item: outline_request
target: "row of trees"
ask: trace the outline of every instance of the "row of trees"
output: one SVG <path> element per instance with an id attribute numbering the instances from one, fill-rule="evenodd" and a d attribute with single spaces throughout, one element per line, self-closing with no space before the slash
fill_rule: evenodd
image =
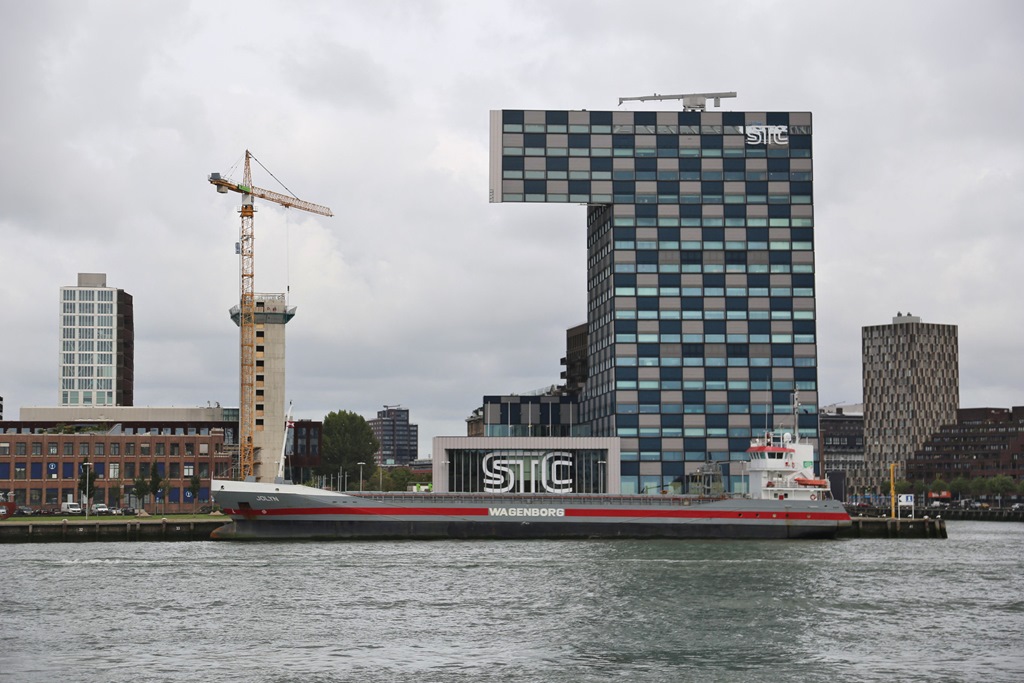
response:
<path id="1" fill-rule="evenodd" d="M 155 502 L 156 496 L 161 492 L 167 480 L 159 475 L 158 466 L 154 462 L 150 468 L 150 477 L 139 476 L 131 481 L 132 488 L 131 493 L 138 499 L 140 507 L 144 509 L 147 497 L 152 497 L 150 502 Z M 79 492 L 86 500 L 86 505 L 91 504 L 92 499 L 95 494 L 97 475 L 93 466 L 87 466 L 82 468 L 77 487 Z M 123 491 L 120 479 L 118 482 L 108 487 L 108 500 L 114 505 L 119 505 L 122 499 Z M 187 490 L 191 493 L 194 508 L 201 488 L 201 479 L 197 476 L 192 476 Z"/>
<path id="2" fill-rule="evenodd" d="M 999 497 L 1024 496 L 1024 481 L 1016 482 L 1010 477 L 1006 475 L 998 475 L 991 477 L 980 477 L 970 478 L 959 476 L 950 481 L 939 478 L 930 483 L 917 481 L 898 480 L 895 485 L 897 493 L 914 493 L 922 497 L 929 493 L 951 492 L 952 496 L 957 499 L 973 497 Z"/>

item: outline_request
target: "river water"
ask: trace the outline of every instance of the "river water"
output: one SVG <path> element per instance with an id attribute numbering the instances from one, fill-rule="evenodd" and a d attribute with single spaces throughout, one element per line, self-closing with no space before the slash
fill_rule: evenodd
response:
<path id="1" fill-rule="evenodd" d="M 278 543 L 119 543 L 0 545 L 0 681 L 299 681 L 310 683 L 345 681 L 478 682 L 503 681 L 843 681 L 1016 682 L 1024 680 L 1024 523 L 949 522 L 949 540 L 733 541 L 502 541 Z"/>

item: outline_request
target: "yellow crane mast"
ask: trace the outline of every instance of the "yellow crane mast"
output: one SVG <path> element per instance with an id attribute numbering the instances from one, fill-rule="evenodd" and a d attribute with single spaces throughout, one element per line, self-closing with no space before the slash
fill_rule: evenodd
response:
<path id="1" fill-rule="evenodd" d="M 332 211 L 327 207 L 300 200 L 294 197 L 253 186 L 250 165 L 251 153 L 246 149 L 242 183 L 236 183 L 215 172 L 209 176 L 209 182 L 215 186 L 218 193 L 237 192 L 242 194 L 240 239 L 239 248 L 241 265 L 240 272 L 240 368 L 239 463 L 240 469 L 239 476 L 243 480 L 254 476 L 254 438 L 256 422 L 255 303 L 254 272 L 254 217 L 253 196 L 290 208 L 295 208 L 323 216 L 333 216 Z"/>

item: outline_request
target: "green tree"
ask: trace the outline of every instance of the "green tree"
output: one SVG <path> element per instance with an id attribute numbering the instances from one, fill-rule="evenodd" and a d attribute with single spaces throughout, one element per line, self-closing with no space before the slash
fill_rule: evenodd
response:
<path id="1" fill-rule="evenodd" d="M 990 493 L 1001 498 L 1005 496 L 1009 496 L 1014 494 L 1017 488 L 1016 484 L 1012 478 L 1006 475 L 1001 474 L 990 479 L 989 483 Z"/>
<path id="2" fill-rule="evenodd" d="M 114 508 L 120 507 L 120 503 L 122 496 L 122 487 L 121 480 L 117 480 L 114 484 L 109 487 L 108 491 L 110 506 Z"/>
<path id="3" fill-rule="evenodd" d="M 193 506 L 193 513 L 194 513 L 198 497 L 201 487 L 201 480 L 198 475 L 194 475 L 190 480 L 188 490 L 191 495 Z"/>
<path id="4" fill-rule="evenodd" d="M 360 415 L 347 411 L 335 411 L 328 414 L 323 421 L 323 440 L 321 446 L 321 463 L 317 470 L 319 474 L 327 475 L 342 472 L 347 473 L 349 482 L 357 481 L 360 474 L 359 462 L 363 462 L 362 474 L 367 480 L 375 473 L 373 455 L 379 448 L 379 444 L 366 420 Z"/>
<path id="5" fill-rule="evenodd" d="M 958 476 L 950 482 L 950 492 L 958 499 L 962 499 L 965 493 L 969 493 L 970 485 L 970 480 L 962 476 Z"/>
<path id="6" fill-rule="evenodd" d="M 950 490 L 950 483 L 939 477 L 934 480 L 928 489 L 933 493 L 937 493 Z"/>
<path id="7" fill-rule="evenodd" d="M 77 489 L 86 499 L 86 505 L 89 505 L 96 489 L 95 484 L 97 477 L 94 464 L 86 462 L 81 467 L 80 475 L 78 481 Z"/>
<path id="8" fill-rule="evenodd" d="M 897 494 L 904 494 L 912 492 L 913 488 L 913 484 L 909 481 L 900 479 L 895 482 L 895 490 Z"/>
<path id="9" fill-rule="evenodd" d="M 140 509 L 144 510 L 146 496 L 150 494 L 150 483 L 148 479 L 142 475 L 133 480 L 133 495 L 137 498 L 138 504 Z"/>
<path id="10" fill-rule="evenodd" d="M 990 479 L 982 477 L 977 477 L 970 480 L 968 488 L 972 496 L 976 497 L 988 495 L 990 488 Z"/>
<path id="11" fill-rule="evenodd" d="M 159 474 L 159 470 L 156 462 L 152 462 L 150 470 L 149 491 L 153 497 L 154 503 L 154 512 L 156 512 L 156 505 L 157 498 L 165 482 L 164 478 Z"/>

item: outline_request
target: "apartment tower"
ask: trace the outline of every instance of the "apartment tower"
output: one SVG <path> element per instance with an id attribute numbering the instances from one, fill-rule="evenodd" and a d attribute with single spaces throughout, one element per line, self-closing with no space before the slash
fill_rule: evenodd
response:
<path id="1" fill-rule="evenodd" d="M 890 464 L 896 464 L 896 478 L 906 477 L 905 464 L 941 426 L 955 422 L 959 405 L 958 332 L 956 325 L 922 323 L 920 317 L 900 313 L 887 325 L 862 327 L 863 396 L 864 402 L 864 451 L 865 467 L 862 475 L 850 480 L 851 488 L 857 493 L 889 493 Z"/>
<path id="2" fill-rule="evenodd" d="M 66 286 L 60 288 L 60 301 L 59 406 L 132 406 L 134 382 L 134 324 L 132 296 L 120 289 L 107 287 L 105 273 L 78 273 L 77 286 Z"/>

